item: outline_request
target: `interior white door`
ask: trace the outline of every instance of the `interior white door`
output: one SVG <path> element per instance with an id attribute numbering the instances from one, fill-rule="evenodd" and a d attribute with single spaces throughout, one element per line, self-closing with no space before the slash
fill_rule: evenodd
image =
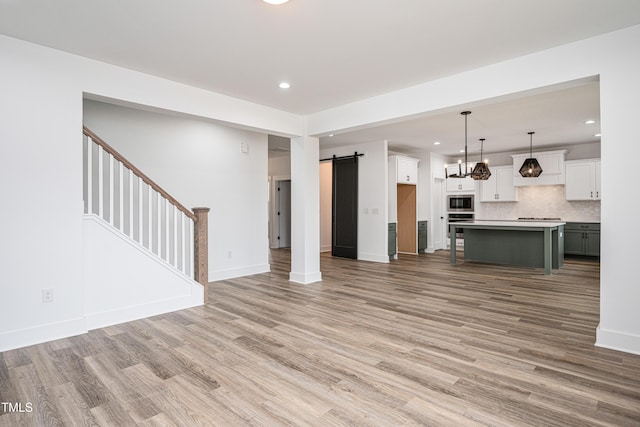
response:
<path id="1" fill-rule="evenodd" d="M 276 217 L 277 231 L 276 240 L 277 238 L 279 248 L 291 247 L 291 180 L 283 180 L 276 183 L 276 204 L 277 208 Z"/>
<path id="2" fill-rule="evenodd" d="M 432 210 L 433 214 L 432 227 L 432 245 L 434 250 L 444 249 L 444 244 L 446 236 L 444 205 L 444 179 L 435 178 L 432 188 L 433 189 L 432 200 Z"/>

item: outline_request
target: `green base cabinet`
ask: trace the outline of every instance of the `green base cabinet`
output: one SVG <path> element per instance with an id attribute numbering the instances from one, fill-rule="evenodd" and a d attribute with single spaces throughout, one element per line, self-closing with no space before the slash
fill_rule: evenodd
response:
<path id="1" fill-rule="evenodd" d="M 390 259 L 393 259 L 397 252 L 396 248 L 397 248 L 397 223 L 388 223 L 388 255 Z"/>
<path id="2" fill-rule="evenodd" d="M 571 222 L 565 224 L 565 238 L 564 251 L 565 255 L 575 255 L 600 257 L 600 223 L 577 223 Z"/>
<path id="3" fill-rule="evenodd" d="M 428 221 L 418 221 L 418 253 L 423 253 L 427 248 L 427 239 Z"/>

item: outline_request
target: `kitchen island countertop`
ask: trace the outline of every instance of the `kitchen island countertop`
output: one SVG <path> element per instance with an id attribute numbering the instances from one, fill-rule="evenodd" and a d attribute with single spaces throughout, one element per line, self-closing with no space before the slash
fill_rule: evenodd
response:
<path id="1" fill-rule="evenodd" d="M 478 220 L 466 222 L 458 222 L 450 225 L 451 248 L 456 248 L 456 229 L 462 228 L 464 232 L 464 259 L 467 261 L 535 267 L 544 267 L 545 276 L 551 274 L 552 268 L 559 268 L 563 265 L 564 253 L 564 221 L 544 221 L 518 220 L 514 221 L 502 220 Z M 451 264 L 456 265 L 456 250 L 451 250 Z"/>
<path id="2" fill-rule="evenodd" d="M 462 222 L 457 222 L 456 225 L 463 224 L 466 226 L 469 225 L 481 227 L 509 227 L 532 228 L 551 228 L 567 224 L 562 221 L 542 221 L 520 220 L 474 220 L 476 221 Z"/>

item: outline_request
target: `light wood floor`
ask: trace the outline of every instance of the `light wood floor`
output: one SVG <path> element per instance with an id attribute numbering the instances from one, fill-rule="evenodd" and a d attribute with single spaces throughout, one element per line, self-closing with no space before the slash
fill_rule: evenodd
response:
<path id="1" fill-rule="evenodd" d="M 272 273 L 215 283 L 211 285 L 209 305 L 93 331 L 85 335 L 0 353 L 0 402 L 33 402 L 33 413 L 0 415 L 0 425 L 256 425 L 262 426 L 283 425 L 454 425 L 541 426 L 640 425 L 640 357 L 593 347 L 599 307 L 599 263 L 568 259 L 564 268 L 548 277 L 539 269 L 508 268 L 469 263 L 450 267 L 447 250 L 431 255 L 406 256 L 388 265 L 322 257 L 323 282 L 310 285 L 288 283 L 289 252 L 282 250 L 272 252 Z"/>

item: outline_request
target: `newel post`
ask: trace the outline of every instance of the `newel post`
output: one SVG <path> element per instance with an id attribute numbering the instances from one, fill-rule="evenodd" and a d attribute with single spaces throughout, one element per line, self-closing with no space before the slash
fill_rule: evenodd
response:
<path id="1" fill-rule="evenodd" d="M 203 285 L 204 289 L 204 302 L 208 303 L 208 219 L 208 215 L 210 208 L 199 207 L 192 209 L 196 217 L 196 220 L 194 226 L 194 277 L 196 281 Z"/>

